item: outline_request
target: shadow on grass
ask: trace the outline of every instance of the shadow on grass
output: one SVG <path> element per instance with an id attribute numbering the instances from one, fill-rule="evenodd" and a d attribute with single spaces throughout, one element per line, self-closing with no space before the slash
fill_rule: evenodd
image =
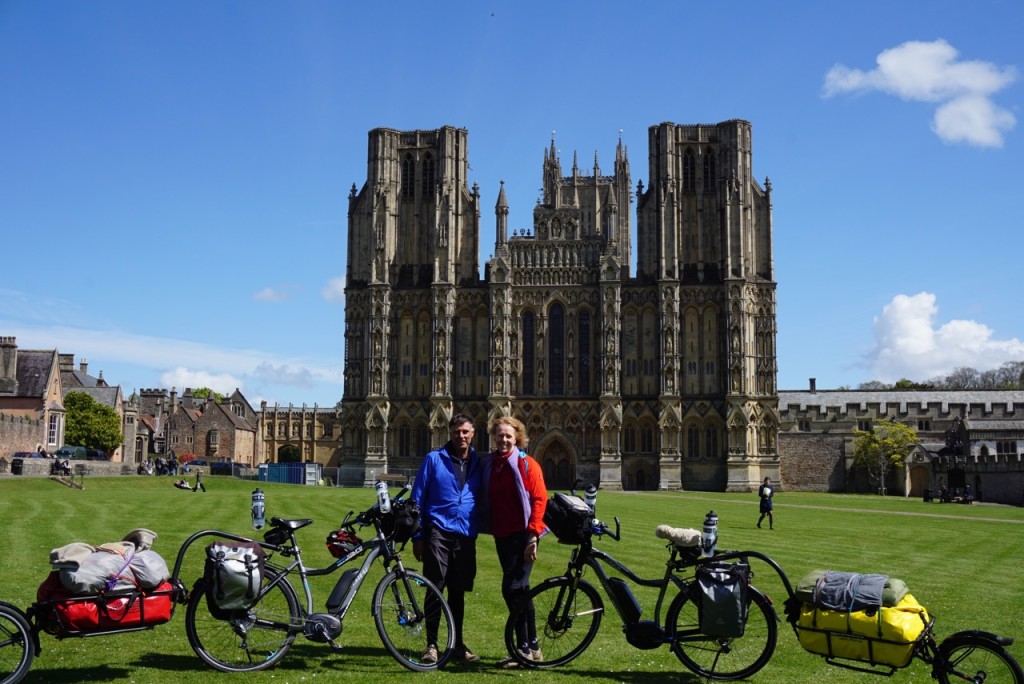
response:
<path id="1" fill-rule="evenodd" d="M 22 682 L 26 684 L 78 684 L 84 681 L 104 681 L 117 680 L 128 677 L 134 673 L 130 667 L 105 665 L 97 667 L 86 667 L 78 668 L 62 666 L 58 669 L 47 669 L 36 661 Z"/>

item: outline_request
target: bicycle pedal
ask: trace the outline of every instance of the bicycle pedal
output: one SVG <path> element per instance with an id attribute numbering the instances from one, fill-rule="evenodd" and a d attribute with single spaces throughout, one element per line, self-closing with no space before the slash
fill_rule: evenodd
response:
<path id="1" fill-rule="evenodd" d="M 327 642 L 333 651 L 339 651 L 343 650 L 344 646 L 335 642 L 332 638 Z"/>

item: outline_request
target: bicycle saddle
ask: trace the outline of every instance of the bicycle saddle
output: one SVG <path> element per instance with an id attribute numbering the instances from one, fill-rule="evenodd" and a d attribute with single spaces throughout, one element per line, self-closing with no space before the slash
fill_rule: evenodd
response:
<path id="1" fill-rule="evenodd" d="M 286 528 L 294 531 L 313 523 L 313 519 L 283 519 L 276 517 L 272 517 L 271 520 L 272 525 L 276 527 Z"/>
<path id="2" fill-rule="evenodd" d="M 655 533 L 656 537 L 670 541 L 677 547 L 682 548 L 691 548 L 701 545 L 701 531 L 690 528 L 676 528 L 663 524 L 657 526 Z"/>

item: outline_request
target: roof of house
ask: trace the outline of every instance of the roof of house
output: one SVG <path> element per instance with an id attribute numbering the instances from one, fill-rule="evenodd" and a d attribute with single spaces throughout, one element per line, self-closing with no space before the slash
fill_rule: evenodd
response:
<path id="1" fill-rule="evenodd" d="M 64 387 L 64 399 L 69 394 L 73 392 L 77 392 L 85 394 L 91 397 L 98 404 L 112 408 L 116 410 L 120 408 L 120 387 L 100 386 L 82 386 L 78 387 Z"/>
<path id="2" fill-rule="evenodd" d="M 18 382 L 16 396 L 43 399 L 46 395 L 50 380 L 50 373 L 54 365 L 57 354 L 56 350 L 26 350 L 18 349 L 17 354 L 17 361 L 16 378 Z"/>

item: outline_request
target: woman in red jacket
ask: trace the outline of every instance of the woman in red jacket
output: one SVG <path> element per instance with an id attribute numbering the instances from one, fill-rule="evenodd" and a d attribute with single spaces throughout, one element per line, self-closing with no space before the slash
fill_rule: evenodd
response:
<path id="1" fill-rule="evenodd" d="M 527 442 L 524 425 L 518 419 L 506 416 L 493 419 L 489 429 L 495 449 L 491 454 L 489 478 L 485 480 L 488 491 L 491 532 L 495 539 L 496 550 L 503 573 L 502 582 L 502 595 L 510 610 L 528 594 L 530 573 L 537 558 L 539 539 L 547 531 L 543 521 L 547 498 L 547 493 L 540 464 L 524 452 Z M 515 625 L 518 646 L 529 659 L 541 660 L 541 655 L 537 639 L 533 606 L 530 605 L 519 624 Z M 500 667 L 509 668 L 518 666 L 518 662 L 510 656 L 497 663 Z"/>

